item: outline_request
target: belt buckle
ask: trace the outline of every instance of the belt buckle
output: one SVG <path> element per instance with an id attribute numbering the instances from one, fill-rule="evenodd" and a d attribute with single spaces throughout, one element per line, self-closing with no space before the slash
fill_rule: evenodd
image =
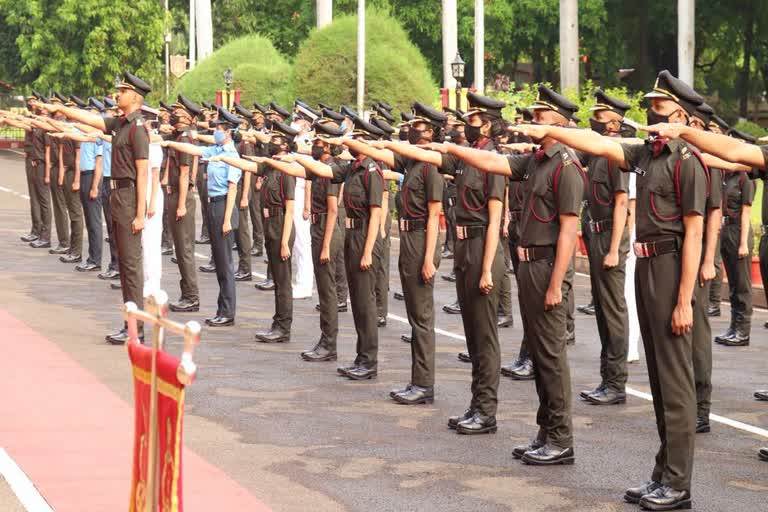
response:
<path id="1" fill-rule="evenodd" d="M 317 214 L 311 213 L 310 216 L 310 223 L 313 224 L 317 224 L 318 222 L 318 216 Z"/>
<path id="2" fill-rule="evenodd" d="M 407 223 L 405 219 L 399 219 L 398 223 L 399 225 L 399 230 L 402 231 L 406 231 L 407 229 Z"/>
<path id="3" fill-rule="evenodd" d="M 345 220 L 345 227 L 348 229 L 352 229 L 353 227 L 353 221 L 350 217 L 346 217 Z"/>
<path id="4" fill-rule="evenodd" d="M 517 247 L 517 251 L 518 257 L 521 261 L 526 262 L 530 261 L 529 258 L 530 254 L 528 248 L 521 247 Z"/>
<path id="5" fill-rule="evenodd" d="M 465 240 L 467 237 L 467 228 L 464 226 L 456 226 L 456 235 L 459 240 Z"/>
<path id="6" fill-rule="evenodd" d="M 269 208 L 263 208 L 263 215 L 265 219 L 271 218 L 270 217 L 270 212 Z"/>

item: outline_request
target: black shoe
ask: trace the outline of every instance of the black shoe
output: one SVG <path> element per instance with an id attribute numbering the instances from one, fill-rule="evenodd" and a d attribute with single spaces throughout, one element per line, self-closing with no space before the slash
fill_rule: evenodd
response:
<path id="1" fill-rule="evenodd" d="M 575 330 L 567 332 L 566 345 L 569 346 L 575 345 L 576 341 L 575 332 Z"/>
<path id="2" fill-rule="evenodd" d="M 199 239 L 195 240 L 195 244 L 210 244 L 210 238 L 207 236 L 201 236 Z"/>
<path id="3" fill-rule="evenodd" d="M 252 280 L 252 276 L 251 272 L 243 272 L 239 271 L 234 274 L 234 277 L 235 281 L 250 281 Z"/>
<path id="4" fill-rule="evenodd" d="M 535 450 L 524 453 L 521 459 L 523 463 L 530 465 L 570 465 L 574 463 L 575 459 L 574 452 L 572 447 L 566 448 L 562 448 L 556 447 L 547 443 Z"/>
<path id="5" fill-rule="evenodd" d="M 754 392 L 754 398 L 761 401 L 768 401 L 768 390 L 759 390 Z"/>
<path id="6" fill-rule="evenodd" d="M 715 305 L 711 304 L 708 307 L 707 311 L 707 315 L 710 317 L 720 317 L 721 315 L 721 310 L 719 305 Z"/>
<path id="7" fill-rule="evenodd" d="M 724 346 L 733 347 L 738 347 L 749 346 L 750 342 L 750 336 L 742 331 L 736 330 L 733 336 L 722 339 Z"/>
<path id="8" fill-rule="evenodd" d="M 119 331 L 115 333 L 105 336 L 105 341 L 113 345 L 124 345 L 129 339 L 128 331 L 125 327 Z"/>
<path id="9" fill-rule="evenodd" d="M 533 451 L 537 450 L 546 445 L 545 441 L 539 439 L 535 439 L 528 444 L 515 446 L 512 451 L 513 458 L 517 459 L 521 459 L 526 452 Z"/>
<path id="10" fill-rule="evenodd" d="M 337 311 L 340 312 L 347 312 L 348 308 L 347 304 L 348 303 L 345 302 L 337 304 Z M 315 307 L 316 312 L 321 310 L 320 304 L 318 302 Z"/>
<path id="11" fill-rule="evenodd" d="M 429 404 L 434 402 L 434 387 L 426 388 L 414 385 L 409 385 L 411 386 L 402 392 L 396 394 L 391 398 L 397 403 L 406 405 Z"/>
<path id="12" fill-rule="evenodd" d="M 727 330 L 725 333 L 715 337 L 715 342 L 719 344 L 724 344 L 724 340 L 731 337 L 735 335 L 736 331 L 732 324 Z"/>
<path id="13" fill-rule="evenodd" d="M 81 263 L 82 259 L 81 255 L 67 254 L 66 255 L 60 256 L 59 260 L 63 263 Z"/>
<path id="14" fill-rule="evenodd" d="M 768 329 L 768 321 L 766 321 L 763 326 L 764 326 L 764 328 Z"/>
<path id="15" fill-rule="evenodd" d="M 505 328 L 513 326 L 514 323 L 512 315 L 508 316 L 497 316 L 497 328 Z"/>
<path id="16" fill-rule="evenodd" d="M 173 312 L 195 312 L 199 311 L 200 304 L 199 301 L 193 301 L 183 297 L 176 302 L 171 302 L 168 307 Z"/>
<path id="17" fill-rule="evenodd" d="M 278 327 L 271 327 L 270 330 L 258 333 L 255 334 L 256 341 L 263 343 L 282 343 L 290 341 L 290 332 L 284 331 Z"/>
<path id="18" fill-rule="evenodd" d="M 170 259 L 173 264 L 178 264 L 178 260 L 176 256 L 175 255 L 170 258 L 172 259 Z"/>
<path id="19" fill-rule="evenodd" d="M 161 247 L 161 254 L 165 256 L 174 254 L 173 253 L 173 248 L 171 247 Z"/>
<path id="20" fill-rule="evenodd" d="M 215 273 L 216 271 L 216 267 L 214 264 L 208 263 L 210 264 L 200 265 L 198 268 L 200 272 L 207 273 Z"/>
<path id="21" fill-rule="evenodd" d="M 512 372 L 520 368 L 524 360 L 518 358 L 511 363 L 501 366 L 500 373 L 505 376 L 510 376 Z"/>
<path id="22" fill-rule="evenodd" d="M 234 325 L 234 318 L 230 317 L 217 316 L 216 317 L 207 319 L 205 321 L 206 324 L 211 327 L 223 327 L 230 326 Z"/>
<path id="23" fill-rule="evenodd" d="M 394 398 L 395 395 L 398 394 L 404 393 L 408 391 L 409 391 L 412 386 L 411 382 L 404 388 L 398 388 L 391 390 L 389 394 L 390 398 Z"/>
<path id="24" fill-rule="evenodd" d="M 29 243 L 32 242 L 36 241 L 39 237 L 39 235 L 33 233 L 29 233 L 20 237 L 21 241 Z"/>
<path id="25" fill-rule="evenodd" d="M 711 431 L 709 419 L 708 415 L 706 416 L 698 416 L 697 419 L 695 433 L 708 433 Z"/>
<path id="26" fill-rule="evenodd" d="M 37 239 L 29 244 L 31 248 L 49 248 L 52 246 L 51 245 L 50 241 L 46 240 Z"/>
<path id="27" fill-rule="evenodd" d="M 260 290 L 265 291 L 271 291 L 275 289 L 275 285 L 273 280 L 271 279 L 265 279 L 264 281 L 255 284 L 255 287 Z"/>
<path id="28" fill-rule="evenodd" d="M 455 303 L 445 305 L 442 307 L 443 311 L 449 314 L 461 314 L 461 312 L 460 305 L 458 301 L 454 302 Z"/>
<path id="29" fill-rule="evenodd" d="M 639 501 L 641 508 L 645 510 L 658 511 L 664 511 L 682 509 L 691 509 L 692 505 L 692 501 L 690 492 L 686 490 L 676 490 L 668 486 L 662 486 L 653 491 L 653 492 L 642 497 Z"/>
<path id="30" fill-rule="evenodd" d="M 337 361 L 337 354 L 336 350 L 327 348 L 325 339 L 323 339 L 312 349 L 301 353 L 301 358 L 306 361 L 310 362 L 314 362 Z"/>
<path id="31" fill-rule="evenodd" d="M 448 249 L 444 249 L 441 254 L 441 259 L 453 259 L 454 257 L 454 253 Z"/>
<path id="32" fill-rule="evenodd" d="M 463 352 L 459 352 L 461 353 L 458 353 L 457 358 L 459 361 L 467 363 L 471 363 L 472 362 L 471 357 L 468 353 Z"/>
<path id="33" fill-rule="evenodd" d="M 452 271 L 450 274 L 441 274 L 441 278 L 444 280 L 451 282 L 455 282 L 456 280 L 456 276 L 455 272 Z"/>
<path id="34" fill-rule="evenodd" d="M 357 364 L 353 363 L 353 364 L 347 366 L 343 366 L 337 367 L 337 373 L 342 376 L 347 376 L 348 372 L 356 368 Z"/>
<path id="35" fill-rule="evenodd" d="M 607 388 L 600 391 L 587 395 L 586 400 L 589 403 L 593 405 L 607 405 L 624 404 L 626 401 L 626 393 L 615 391 Z"/>
<path id="36" fill-rule="evenodd" d="M 121 283 L 119 282 L 115 283 L 110 283 L 110 289 L 115 290 L 121 290 Z"/>
<path id="37" fill-rule="evenodd" d="M 387 325 L 387 321 L 386 317 L 378 317 L 377 324 L 377 325 L 379 328 L 388 326 Z"/>
<path id="38" fill-rule="evenodd" d="M 478 411 L 473 416 L 457 423 L 456 430 L 458 434 L 473 435 L 491 433 L 496 433 L 497 429 L 497 425 L 495 416 L 487 416 L 481 415 Z"/>
<path id="39" fill-rule="evenodd" d="M 93 263 L 86 262 L 75 266 L 75 270 L 79 271 L 80 272 L 86 272 L 99 271 L 101 270 L 101 266 Z"/>
<path id="40" fill-rule="evenodd" d="M 372 379 L 377 377 L 377 367 L 368 368 L 363 366 L 358 366 L 351 369 L 346 372 L 346 377 L 352 380 L 367 380 Z"/>
<path id="41" fill-rule="evenodd" d="M 412 339 L 411 335 L 401 335 L 400 340 L 405 343 L 410 344 L 412 343 Z"/>
<path id="42" fill-rule="evenodd" d="M 96 276 L 100 279 L 105 280 L 114 280 L 119 279 L 119 272 L 113 269 L 108 269 L 106 272 L 100 273 Z"/>
<path id="43" fill-rule="evenodd" d="M 404 301 L 404 295 L 403 293 L 399 291 L 395 291 L 393 295 L 393 296 L 395 300 Z"/>
<path id="44" fill-rule="evenodd" d="M 576 310 L 581 313 L 583 314 L 590 315 L 595 315 L 595 307 L 593 303 L 589 303 L 591 304 L 585 305 L 577 306 Z"/>
<path id="45" fill-rule="evenodd" d="M 759 459 L 764 461 L 768 461 L 768 447 L 764 447 L 759 449 L 758 454 Z"/>
<path id="46" fill-rule="evenodd" d="M 662 486 L 661 483 L 654 481 L 648 481 L 639 486 L 634 488 L 630 488 L 625 491 L 624 500 L 627 502 L 637 504 L 643 496 L 650 494 Z"/>
<path id="47" fill-rule="evenodd" d="M 516 369 L 511 371 L 506 375 L 514 380 L 532 380 L 535 378 L 534 371 L 534 366 L 532 361 L 530 358 L 526 358 L 520 366 Z"/>
<path id="48" fill-rule="evenodd" d="M 56 246 L 56 247 L 49 250 L 49 254 L 56 255 L 64 255 L 68 254 L 70 249 L 69 246 L 65 246 L 60 244 Z"/>
<path id="49" fill-rule="evenodd" d="M 263 256 L 263 249 L 253 247 L 251 251 L 251 256 L 255 257 L 259 257 Z"/>
<path id="50" fill-rule="evenodd" d="M 449 429 L 455 430 L 460 422 L 468 420 L 474 416 L 476 411 L 470 407 L 460 416 L 455 416 L 449 417 L 447 424 Z"/>
<path id="51" fill-rule="evenodd" d="M 580 398 L 584 400 L 586 400 L 589 395 L 601 392 L 605 389 L 605 385 L 601 383 L 598 387 L 593 390 L 584 390 L 579 393 Z"/>

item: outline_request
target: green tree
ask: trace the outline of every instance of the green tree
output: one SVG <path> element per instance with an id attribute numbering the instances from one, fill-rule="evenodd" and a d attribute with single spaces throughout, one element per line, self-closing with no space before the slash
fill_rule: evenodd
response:
<path id="1" fill-rule="evenodd" d="M 113 88 L 115 76 L 125 69 L 135 72 L 159 90 L 161 82 L 163 17 L 160 3 L 154 0 L 135 0 L 122 4 L 118 12 L 112 0 L 86 0 L 30 1 L 0 0 L 0 12 L 4 12 L 7 23 L 19 31 L 15 40 L 22 62 L 22 72 L 34 77 L 31 85 L 44 91 L 51 89 L 83 95 L 105 93 Z"/>

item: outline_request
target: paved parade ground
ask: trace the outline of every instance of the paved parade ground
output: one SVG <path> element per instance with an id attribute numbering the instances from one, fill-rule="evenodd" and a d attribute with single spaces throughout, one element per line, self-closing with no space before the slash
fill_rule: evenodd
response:
<path id="1" fill-rule="evenodd" d="M 295 301 L 292 340 L 289 344 L 267 345 L 254 342 L 253 332 L 270 325 L 274 294 L 238 282 L 236 327 L 205 329 L 196 356 L 198 376 L 186 396 L 184 480 L 185 508 L 189 511 L 494 511 L 498 510 L 606 512 L 640 510 L 620 500 L 626 487 L 648 479 L 658 444 L 644 361 L 631 364 L 627 405 L 600 407 L 587 405 L 576 398 L 579 390 L 594 388 L 598 381 L 599 342 L 594 318 L 576 313 L 576 345 L 568 349 L 572 375 L 576 465 L 550 468 L 525 466 L 511 457 L 511 448 L 534 437 L 537 400 L 533 382 L 515 382 L 502 376 L 498 419 L 500 427 L 496 435 L 460 436 L 446 427 L 447 416 L 462 413 L 469 402 L 470 366 L 455 358 L 464 347 L 460 317 L 438 312 L 436 403 L 426 406 L 400 406 L 387 399 L 388 391 L 410 380 L 410 349 L 399 337 L 408 331 L 403 303 L 390 298 L 388 326 L 380 330 L 379 379 L 357 383 L 337 376 L 335 363 L 305 363 L 298 353 L 314 344 L 319 334 L 316 299 Z M 81 274 L 44 250 L 32 249 L 18 239 L 29 230 L 29 210 L 22 156 L 0 151 L 0 443 L 0 481 L 0 511 L 23 511 L 20 500 L 34 500 L 35 491 L 22 481 L 28 478 L 55 512 L 107 512 L 127 510 L 132 445 L 132 382 L 126 349 L 105 344 L 104 335 L 120 326 L 120 294 L 93 273 Z M 741 349 L 714 345 L 713 409 L 712 433 L 697 435 L 693 490 L 695 511 L 766 511 L 768 501 L 768 463 L 757 460 L 756 449 L 768 445 L 768 403 L 753 400 L 753 390 L 768 387 L 768 313 L 759 309 L 753 317 L 752 345 Z M 200 274 L 201 313 L 170 314 L 181 322 L 213 316 L 218 289 L 215 274 Z M 515 289 L 515 327 L 500 330 L 503 363 L 515 358 L 522 336 Z M 354 330 L 350 312 L 340 314 L 339 364 L 354 359 Z M 178 268 L 164 256 L 163 286 L 173 301 L 178 295 Z M 456 299 L 453 284 L 437 278 L 435 309 Z M 579 274 L 575 284 L 578 305 L 588 300 L 588 277 Z M 397 267 L 398 241 L 392 238 L 392 291 L 400 289 Z M 728 307 L 713 323 L 714 335 L 726 330 Z M 197 245 L 200 264 L 207 261 L 210 246 Z M 180 353 L 181 339 L 169 337 L 169 351 Z M 254 258 L 254 271 L 263 275 L 267 268 L 261 258 Z M 451 261 L 444 261 L 440 270 L 447 273 Z M 29 511 L 45 510 L 26 504 Z"/>

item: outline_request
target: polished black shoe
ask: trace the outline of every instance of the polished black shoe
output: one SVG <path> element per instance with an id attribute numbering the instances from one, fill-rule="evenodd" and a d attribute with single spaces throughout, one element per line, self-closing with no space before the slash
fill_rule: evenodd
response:
<path id="1" fill-rule="evenodd" d="M 210 264 L 200 265 L 198 268 L 200 272 L 207 273 L 215 273 L 216 271 L 216 267 L 214 264 L 208 263 Z"/>
<path id="2" fill-rule="evenodd" d="M 526 358 L 518 368 L 509 372 L 509 374 L 505 374 L 514 380 L 532 380 L 535 378 L 533 361 L 529 358 Z"/>
<path id="3" fill-rule="evenodd" d="M 458 353 L 457 358 L 459 361 L 467 363 L 471 363 L 472 362 L 471 357 L 468 353 L 463 352 L 459 352 L 461 353 Z"/>
<path id="4" fill-rule="evenodd" d="M 50 248 L 51 244 L 49 240 L 46 240 L 38 239 L 28 244 L 33 248 Z"/>
<path id="5" fill-rule="evenodd" d="M 595 307 L 593 303 L 592 303 L 585 305 L 577 306 L 577 311 L 583 314 L 590 315 L 595 315 Z"/>
<path id="6" fill-rule="evenodd" d="M 413 386 L 410 382 L 405 388 L 398 388 L 391 390 L 389 394 L 390 398 L 394 398 L 395 395 L 398 394 L 406 392 Z"/>
<path id="7" fill-rule="evenodd" d="M 505 376 L 510 376 L 512 372 L 520 368 L 524 360 L 518 358 L 511 363 L 501 366 L 500 373 Z"/>
<path id="8" fill-rule="evenodd" d="M 722 343 L 724 346 L 733 347 L 738 347 L 749 346 L 750 342 L 750 336 L 747 334 L 736 329 L 733 336 L 725 338 L 723 338 Z"/>
<path id="9" fill-rule="evenodd" d="M 468 408 L 462 415 L 458 416 L 452 416 L 448 418 L 447 424 L 449 429 L 456 429 L 459 423 L 471 419 L 475 415 L 476 411 L 472 408 Z"/>
<path id="10" fill-rule="evenodd" d="M 121 283 L 119 282 L 115 282 L 117 283 L 110 283 L 110 289 L 115 290 L 121 290 Z"/>
<path id="11" fill-rule="evenodd" d="M 234 274 L 234 279 L 239 282 L 246 281 L 251 281 L 252 279 L 252 273 L 248 272 L 243 272 L 239 271 Z"/>
<path id="12" fill-rule="evenodd" d="M 764 328 L 768 329 L 768 321 L 766 321 L 763 326 Z"/>
<path id="13" fill-rule="evenodd" d="M 20 237 L 21 241 L 29 243 L 35 241 L 39 238 L 39 235 L 33 233 L 29 233 Z"/>
<path id="14" fill-rule="evenodd" d="M 721 310 L 719 305 L 716 305 L 710 304 L 707 309 L 707 315 L 710 317 L 720 317 L 721 315 Z"/>
<path id="15" fill-rule="evenodd" d="M 387 321 L 386 317 L 378 317 L 377 322 L 377 326 L 381 328 L 382 327 L 386 327 L 387 325 Z"/>
<path id="16" fill-rule="evenodd" d="M 515 446 L 512 451 L 513 458 L 517 459 L 521 459 L 526 452 L 533 451 L 537 450 L 546 445 L 545 441 L 539 439 L 535 439 L 528 444 Z"/>
<path id="17" fill-rule="evenodd" d="M 663 511 L 683 509 L 691 509 L 692 505 L 692 501 L 690 492 L 686 490 L 676 490 L 668 486 L 663 486 L 642 497 L 638 502 L 643 510 L 659 511 Z"/>
<path id="18" fill-rule="evenodd" d="M 549 444 L 545 444 L 538 449 L 524 453 L 521 459 L 523 463 L 530 465 L 572 465 L 575 461 L 574 451 L 572 447 L 566 448 L 560 448 Z"/>
<path id="19" fill-rule="evenodd" d="M 495 416 L 486 416 L 482 415 L 477 411 L 472 417 L 459 422 L 458 423 L 456 428 L 457 434 L 472 435 L 492 433 L 496 433 L 497 429 L 497 425 Z"/>
<path id="20" fill-rule="evenodd" d="M 217 317 L 206 319 L 205 322 L 209 327 L 223 327 L 230 326 L 234 325 L 234 318 L 230 317 L 216 316 Z"/>
<path id="21" fill-rule="evenodd" d="M 96 276 L 100 279 L 105 280 L 114 280 L 119 279 L 119 272 L 113 269 L 109 269 L 105 272 L 100 273 Z"/>
<path id="22" fill-rule="evenodd" d="M 377 367 L 368 368 L 363 366 L 358 366 L 351 369 L 346 372 L 346 377 L 352 380 L 367 380 L 372 379 L 377 377 Z"/>
<path id="23" fill-rule="evenodd" d="M 461 314 L 460 303 L 457 301 L 451 304 L 447 304 L 442 307 L 443 311 L 449 314 Z"/>
<path id="24" fill-rule="evenodd" d="M 444 249 L 441 254 L 441 259 L 453 259 L 454 257 L 454 253 L 448 249 Z"/>
<path id="25" fill-rule="evenodd" d="M 505 328 L 513 326 L 514 323 L 513 318 L 510 314 L 510 316 L 501 315 L 503 316 L 497 316 L 497 327 L 500 328 Z"/>
<path id="26" fill-rule="evenodd" d="M 263 249 L 258 248 L 254 247 L 251 251 L 251 256 L 255 257 L 259 257 L 263 256 Z"/>
<path id="27" fill-rule="evenodd" d="M 337 367 L 337 373 L 342 376 L 347 376 L 348 372 L 356 368 L 357 368 L 357 364 L 353 363 L 353 364 L 347 366 L 343 366 Z"/>
<path id="28" fill-rule="evenodd" d="M 195 240 L 195 244 L 210 244 L 210 238 L 207 236 L 201 236 L 199 239 Z"/>
<path id="29" fill-rule="evenodd" d="M 70 263 L 68 264 L 77 263 L 81 263 L 82 259 L 81 255 L 70 254 L 66 254 L 62 256 L 60 256 L 59 260 L 63 263 Z"/>
<path id="30" fill-rule="evenodd" d="M 412 343 L 412 339 L 411 335 L 401 335 L 400 340 L 405 343 L 410 344 Z"/>
<path id="31" fill-rule="evenodd" d="M 626 401 L 626 393 L 613 390 L 607 388 L 588 395 L 585 400 L 592 405 L 607 405 L 624 404 Z"/>
<path id="32" fill-rule="evenodd" d="M 764 461 L 768 461 L 768 447 L 764 447 L 759 449 L 758 453 L 758 457 L 759 459 Z"/>
<path id="33" fill-rule="evenodd" d="M 348 310 L 348 306 L 346 302 L 342 302 L 342 303 L 337 304 L 337 311 L 340 312 L 347 312 Z M 315 306 L 315 311 L 320 311 L 321 309 L 320 305 L 318 302 Z"/>
<path id="34" fill-rule="evenodd" d="M 393 294 L 393 296 L 395 300 L 404 301 L 404 295 L 403 293 L 399 291 L 395 291 Z"/>
<path id="35" fill-rule="evenodd" d="M 186 298 L 182 298 L 175 302 L 171 302 L 168 307 L 171 311 L 176 312 L 195 312 L 199 311 L 200 303 L 199 301 L 193 301 Z"/>
<path id="36" fill-rule="evenodd" d="M 709 433 L 711 430 L 709 419 L 709 417 L 701 416 L 697 417 L 695 433 Z"/>
<path id="37" fill-rule="evenodd" d="M 337 354 L 336 350 L 327 348 L 325 340 L 320 340 L 313 349 L 301 353 L 301 358 L 306 361 L 310 362 L 314 362 L 337 361 Z"/>
<path id="38" fill-rule="evenodd" d="M 169 246 L 167 247 L 161 247 L 161 254 L 165 256 L 174 254 L 173 253 L 173 248 Z"/>
<path id="39" fill-rule="evenodd" d="M 598 387 L 592 390 L 582 390 L 579 394 L 580 398 L 587 401 L 587 397 L 592 394 L 601 392 L 605 389 L 605 385 L 601 383 Z"/>
<path id="40" fill-rule="evenodd" d="M 624 500 L 627 502 L 637 504 L 643 496 L 650 494 L 661 487 L 663 487 L 661 483 L 654 481 L 648 481 L 635 488 L 630 488 L 625 491 Z"/>
<path id="41" fill-rule="evenodd" d="M 410 385 L 410 387 L 402 392 L 396 394 L 392 397 L 395 402 L 406 405 L 429 404 L 434 402 L 434 387 L 426 388 L 414 385 Z"/>
<path id="42" fill-rule="evenodd" d="M 75 266 L 75 270 L 79 272 L 87 272 L 100 271 L 102 267 L 93 263 L 86 262 Z"/>
<path id="43" fill-rule="evenodd" d="M 452 271 L 451 273 L 447 274 L 441 274 L 441 278 L 444 280 L 451 282 L 455 282 L 456 280 L 456 276 L 455 272 Z"/>
<path id="44" fill-rule="evenodd" d="M 173 264 L 178 264 L 178 260 L 176 256 L 175 255 L 170 258 L 172 259 L 170 259 Z"/>
<path id="45" fill-rule="evenodd" d="M 566 345 L 570 346 L 575 345 L 576 341 L 575 330 L 571 331 L 568 331 L 567 334 L 566 341 Z"/>
<path id="46" fill-rule="evenodd" d="M 290 333 L 283 330 L 278 327 L 272 327 L 267 331 L 256 333 L 255 336 L 256 341 L 263 343 L 284 343 L 290 341 Z"/>
<path id="47" fill-rule="evenodd" d="M 265 279 L 264 281 L 255 284 L 255 287 L 260 290 L 265 291 L 271 291 L 275 289 L 275 285 L 273 280 L 271 279 Z"/>
<path id="48" fill-rule="evenodd" d="M 69 250 L 69 246 L 65 246 L 60 244 L 56 246 L 56 247 L 49 250 L 49 254 L 56 255 L 64 255 L 68 254 Z"/>
<path id="49" fill-rule="evenodd" d="M 761 401 L 768 401 L 768 390 L 759 390 L 754 392 L 754 398 Z"/>
<path id="50" fill-rule="evenodd" d="M 106 336 L 105 341 L 113 345 L 122 345 L 126 343 L 129 339 L 128 331 L 125 327 L 119 331 L 115 333 Z"/>
<path id="51" fill-rule="evenodd" d="M 726 339 L 734 336 L 736 332 L 734 327 L 731 325 L 724 334 L 719 335 L 715 337 L 715 342 L 719 344 L 724 344 L 724 340 Z"/>

